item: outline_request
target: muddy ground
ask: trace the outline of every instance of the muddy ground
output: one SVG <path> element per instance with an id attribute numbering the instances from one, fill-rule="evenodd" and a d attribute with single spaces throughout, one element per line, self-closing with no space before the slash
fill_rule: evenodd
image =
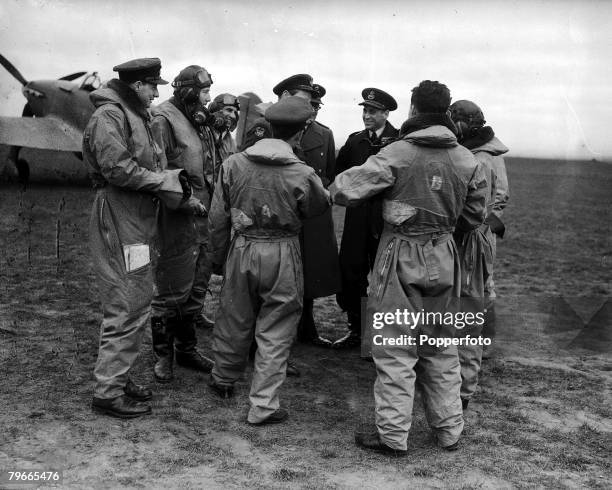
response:
<path id="1" fill-rule="evenodd" d="M 178 367 L 176 381 L 168 385 L 155 384 L 152 372 L 153 358 L 148 337 L 134 372 L 134 379 L 154 387 L 153 416 L 126 422 L 91 413 L 92 372 L 96 357 L 100 310 L 93 284 L 87 241 L 87 223 L 93 192 L 85 187 L 33 185 L 23 193 L 16 184 L 0 185 L 0 469 L 62 469 L 65 486 L 73 488 L 207 488 L 230 487 L 269 488 L 610 488 L 612 444 L 612 283 L 612 164 L 510 160 L 508 166 L 512 198 L 507 213 L 507 237 L 498 243 L 498 356 L 484 365 L 480 387 L 467 412 L 462 449 L 450 454 L 436 448 L 417 397 L 407 457 L 397 460 L 357 449 L 353 442 L 354 429 L 372 422 L 374 366 L 359 359 L 358 351 L 338 352 L 298 344 L 292 355 L 303 376 L 286 380 L 281 401 L 291 414 L 287 423 L 259 429 L 245 424 L 250 372 L 239 385 L 236 399 L 221 402 L 206 389 L 206 377 Z M 336 338 L 343 334 L 345 321 L 332 297 L 316 301 L 316 317 L 323 335 Z M 199 331 L 200 349 L 209 354 L 210 330 Z M 220 284 L 216 277 L 207 310 L 213 314 Z M 335 210 L 337 223 L 341 225 L 342 209 Z"/>

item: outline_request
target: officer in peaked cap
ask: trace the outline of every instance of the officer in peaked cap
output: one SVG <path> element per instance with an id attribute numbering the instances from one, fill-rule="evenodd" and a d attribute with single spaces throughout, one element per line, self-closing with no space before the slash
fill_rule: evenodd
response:
<path id="1" fill-rule="evenodd" d="M 167 169 L 165 153 L 152 137 L 149 108 L 154 98 L 158 96 L 157 85 L 168 83 L 160 77 L 161 62 L 156 57 L 134 60 L 115 66 L 120 79 L 112 79 L 104 86 L 90 93 L 89 98 L 96 108 L 83 133 L 83 158 L 90 168 L 90 175 L 97 190 L 90 222 L 90 245 L 103 313 L 97 362 L 94 370 L 95 384 L 92 408 L 96 412 L 122 418 L 133 418 L 151 413 L 151 407 L 144 402 L 152 398 L 151 391 L 130 381 L 129 372 L 136 361 L 149 317 L 154 288 L 152 259 L 155 255 L 159 200 L 173 208 L 183 205 L 191 195 L 191 188 L 185 171 L 181 169 Z"/>
<path id="2" fill-rule="evenodd" d="M 377 88 L 365 88 L 362 92 L 363 101 L 357 105 L 365 106 L 369 106 L 384 110 L 393 111 L 397 109 L 397 104 L 394 98 L 389 94 Z"/>
<path id="3" fill-rule="evenodd" d="M 312 77 L 307 74 L 297 74 L 289 77 L 278 83 L 273 89 L 273 93 L 279 97 L 293 96 L 297 96 L 309 101 L 315 94 L 315 90 Z M 256 142 L 262 139 L 271 137 L 271 130 L 268 122 L 263 116 L 254 121 L 250 128 L 247 131 L 242 144 L 239 150 L 243 151 Z"/>
<path id="4" fill-rule="evenodd" d="M 160 76 L 161 66 L 161 62 L 159 58 L 139 58 L 114 66 L 113 71 L 118 72 L 119 79 L 127 83 L 131 83 L 137 81 L 141 81 L 155 85 L 164 85 L 169 83 Z"/>
<path id="5" fill-rule="evenodd" d="M 335 235 L 332 236 L 333 224 L 330 209 L 323 215 L 303 221 L 302 238 L 304 261 L 305 289 L 303 313 L 298 330 L 298 341 L 324 347 L 331 347 L 331 341 L 319 335 L 313 316 L 314 298 L 326 296 L 336 293 L 340 287 L 340 273 Z M 321 99 L 327 92 L 321 84 L 313 84 L 310 103 L 314 111 L 312 119 L 306 128 L 300 142 L 301 154 L 297 154 L 308 166 L 312 167 L 322 180 L 326 188 L 333 180 L 335 169 L 335 144 L 332 131 L 316 119 L 321 103 Z"/>
<path id="6" fill-rule="evenodd" d="M 311 104 L 315 110 L 318 110 L 319 106 L 323 104 L 322 99 L 324 95 L 325 97 L 326 91 L 326 90 L 322 85 L 318 84 L 313 84 L 314 92 L 311 100 Z"/>
<path id="7" fill-rule="evenodd" d="M 315 91 L 313 84 L 313 80 L 311 76 L 307 74 L 296 74 L 285 79 L 277 84 L 273 89 L 274 94 L 280 97 L 285 92 L 289 92 L 290 95 L 296 95 L 295 91 L 301 91 L 306 92 L 312 95 Z"/>
<path id="8" fill-rule="evenodd" d="M 360 205 L 346 210 L 344 227 L 339 256 L 342 281 L 342 290 L 337 295 L 337 302 L 342 309 L 347 312 L 348 326 L 348 333 L 334 343 L 334 348 L 349 348 L 358 347 L 361 343 L 361 298 L 367 296 L 368 274 L 373 266 L 383 226 L 381 201 L 377 197 L 366 201 Z M 361 165 L 372 155 L 376 154 L 382 146 L 398 136 L 398 131 L 388 121 L 389 112 L 397 109 L 397 103 L 391 95 L 377 88 L 365 88 L 362 92 L 363 102 L 359 103 L 363 108 L 362 118 L 365 129 L 350 135 L 338 154 L 336 162 L 336 174 L 340 173 L 351 167 Z M 361 354 L 367 358 L 370 353 L 365 351 Z"/>

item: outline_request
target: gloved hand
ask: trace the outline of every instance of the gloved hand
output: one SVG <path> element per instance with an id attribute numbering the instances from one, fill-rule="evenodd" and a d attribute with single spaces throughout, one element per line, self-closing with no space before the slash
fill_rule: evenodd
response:
<path id="1" fill-rule="evenodd" d="M 183 191 L 183 199 L 188 199 L 192 195 L 192 191 L 188 175 L 186 171 L 182 171 L 179 175 L 179 181 Z"/>
<path id="2" fill-rule="evenodd" d="M 198 199 L 192 196 L 188 201 L 188 205 L 191 211 L 195 215 L 204 217 L 208 215 L 208 211 L 204 204 Z"/>

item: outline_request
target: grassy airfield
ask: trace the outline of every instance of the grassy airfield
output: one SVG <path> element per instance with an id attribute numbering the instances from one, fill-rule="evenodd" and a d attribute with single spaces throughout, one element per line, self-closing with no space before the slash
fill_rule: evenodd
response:
<path id="1" fill-rule="evenodd" d="M 358 351 L 338 352 L 298 344 L 292 355 L 303 376 L 286 380 L 280 399 L 291 415 L 287 423 L 259 429 L 246 424 L 250 367 L 233 400 L 221 401 L 207 390 L 206 377 L 177 367 L 173 384 L 155 384 L 149 335 L 135 370 L 134 379 L 154 387 L 153 416 L 129 421 L 96 416 L 89 408 L 101 315 L 90 268 L 87 229 L 93 192 L 85 186 L 34 184 L 23 192 L 16 184 L 0 183 L 0 413 L 0 469 L 62 469 L 65 484 L 75 488 L 197 488 L 220 487 L 281 488 L 503 488 L 526 487 L 567 488 L 608 488 L 612 477 L 612 304 L 612 164 L 508 159 L 511 199 L 506 215 L 506 238 L 498 242 L 498 357 L 484 364 L 480 388 L 467 411 L 462 450 L 446 454 L 435 447 L 417 395 L 407 458 L 395 460 L 358 449 L 353 442 L 353 430 L 373 421 L 373 364 L 359 360 Z M 343 334 L 345 319 L 332 298 L 317 299 L 314 312 L 322 334 L 335 339 Z M 81 178 L 79 163 L 69 155 L 38 156 L 38 160 L 66 159 L 72 170 L 42 170 L 34 160 L 31 174 Z M 207 313 L 214 314 L 221 280 L 215 276 Z M 210 331 L 199 331 L 200 349 L 209 354 Z M 343 212 L 339 207 L 334 213 L 340 237 Z"/>

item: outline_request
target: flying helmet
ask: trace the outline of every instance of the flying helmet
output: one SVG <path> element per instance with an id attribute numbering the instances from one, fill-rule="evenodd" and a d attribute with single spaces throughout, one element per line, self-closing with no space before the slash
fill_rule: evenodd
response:
<path id="1" fill-rule="evenodd" d="M 180 71 L 180 72 L 171 84 L 174 89 L 174 95 L 185 102 L 189 103 L 197 101 L 199 92 L 202 88 L 210 87 L 213 82 L 211 74 L 203 67 L 196 65 L 191 65 Z"/>
<path id="2" fill-rule="evenodd" d="M 177 76 L 172 83 L 173 88 L 186 87 L 193 87 L 202 88 L 209 87 L 213 82 L 212 78 L 205 68 L 197 65 L 190 65 L 182 70 Z"/>
<path id="3" fill-rule="evenodd" d="M 457 127 L 461 135 L 465 136 L 469 135 L 470 131 L 476 129 L 483 127 L 486 122 L 482 110 L 474 102 L 467 100 L 460 100 L 453 103 L 449 108 L 451 118 Z"/>

